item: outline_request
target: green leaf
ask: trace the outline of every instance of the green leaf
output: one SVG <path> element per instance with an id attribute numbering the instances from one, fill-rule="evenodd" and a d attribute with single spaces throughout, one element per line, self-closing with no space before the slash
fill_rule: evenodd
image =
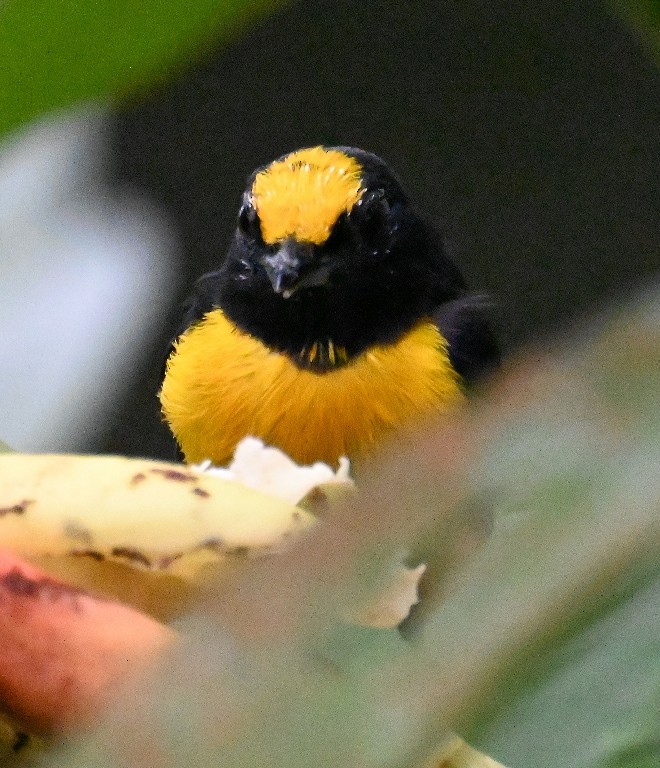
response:
<path id="1" fill-rule="evenodd" d="M 323 658 L 329 663 L 355 677 L 372 674 L 374 670 L 390 663 L 411 651 L 410 645 L 405 642 L 397 628 L 385 629 L 358 626 L 349 624 L 338 624 L 330 634 L 324 639 L 320 652 Z"/>
<path id="2" fill-rule="evenodd" d="M 524 672 L 527 682 L 510 702 L 478 726 L 479 740 L 510 764 L 523 767 L 538 765 L 538 755 L 543 755 L 543 765 L 571 768 L 630 768 L 660 764 L 660 625 L 660 577 L 648 583 L 644 580 L 584 626 L 573 622 L 562 642 L 545 649 Z"/>
<path id="3" fill-rule="evenodd" d="M 497 424 L 470 481 L 478 499 L 489 489 L 496 513 L 495 535 L 459 578 L 455 591 L 435 605 L 425 620 L 418 655 L 388 680 L 387 686 L 431 701 L 434 687 L 439 691 L 423 716 L 428 719 L 427 743 L 432 744 L 434 722 L 442 712 L 471 744 L 507 764 L 523 768 L 542 765 L 552 768 L 617 768 L 660 764 L 660 518 L 660 419 L 656 400 L 660 385 L 660 295 L 655 295 L 627 318 L 619 314 L 599 336 L 590 336 L 573 350 L 545 361 L 533 374 L 514 376 L 491 416 Z"/>
<path id="4" fill-rule="evenodd" d="M 97 0 L 93 2 L 82 0 L 6 0 L 0 7 L 0 135 L 47 111 L 67 106 L 84 99 L 105 99 L 127 94 L 138 87 L 165 77 L 174 66 L 186 66 L 199 52 L 200 47 L 217 44 L 258 14 L 276 4 L 275 0 L 194 0 L 182 3 L 177 0 Z"/>

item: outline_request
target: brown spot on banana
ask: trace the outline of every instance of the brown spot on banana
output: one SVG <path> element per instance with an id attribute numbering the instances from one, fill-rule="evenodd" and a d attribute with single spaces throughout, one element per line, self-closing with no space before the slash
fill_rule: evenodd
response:
<path id="1" fill-rule="evenodd" d="M 74 556 L 88 557 L 98 562 L 102 562 L 106 559 L 105 555 L 101 552 L 94 550 L 73 550 L 70 554 Z"/>
<path id="2" fill-rule="evenodd" d="M 141 552 L 139 550 L 128 547 L 114 547 L 111 552 L 113 557 L 124 558 L 130 561 L 138 563 L 148 568 L 151 568 L 152 564 L 149 558 Z"/>
<path id="3" fill-rule="evenodd" d="M 21 515 L 24 514 L 29 506 L 34 503 L 34 500 L 29 499 L 25 499 L 20 502 L 10 506 L 0 508 L 0 517 L 11 514 Z"/>
<path id="4" fill-rule="evenodd" d="M 153 474 L 157 474 L 162 476 L 166 479 L 178 482 L 197 482 L 198 478 L 196 475 L 178 470 L 157 468 L 153 468 L 149 470 Z"/>

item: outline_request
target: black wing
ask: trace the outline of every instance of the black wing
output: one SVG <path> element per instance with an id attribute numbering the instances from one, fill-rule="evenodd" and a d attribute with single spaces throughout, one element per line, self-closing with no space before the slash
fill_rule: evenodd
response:
<path id="1" fill-rule="evenodd" d="M 182 305 L 182 317 L 177 326 L 175 334 L 168 345 L 161 372 L 161 380 L 164 376 L 167 362 L 174 349 L 174 344 L 181 334 L 190 327 L 201 320 L 208 312 L 218 306 L 217 299 L 218 271 L 204 274 L 197 280 L 191 294 Z"/>
<path id="2" fill-rule="evenodd" d="M 219 272 L 215 271 L 204 275 L 197 280 L 194 286 L 192 294 L 185 301 L 182 308 L 182 317 L 177 329 L 174 340 L 190 327 L 199 321 L 210 311 L 218 306 L 218 297 Z"/>
<path id="3" fill-rule="evenodd" d="M 213 272 L 204 275 L 197 280 L 191 294 L 182 305 L 182 316 L 175 333 L 168 346 L 161 370 L 161 382 L 165 375 L 167 361 L 174 350 L 174 345 L 179 336 L 190 327 L 201 320 L 208 312 L 218 306 L 216 296 L 217 298 L 218 272 Z M 184 457 L 177 444 L 173 449 L 173 459 L 184 462 Z"/>
<path id="4" fill-rule="evenodd" d="M 499 365 L 501 361 L 499 345 L 491 324 L 494 308 L 494 304 L 485 296 L 476 295 L 472 296 L 468 295 L 441 305 L 434 313 L 433 318 L 448 343 L 449 358 L 453 366 L 468 384 L 472 384 L 480 378 L 494 371 Z"/>

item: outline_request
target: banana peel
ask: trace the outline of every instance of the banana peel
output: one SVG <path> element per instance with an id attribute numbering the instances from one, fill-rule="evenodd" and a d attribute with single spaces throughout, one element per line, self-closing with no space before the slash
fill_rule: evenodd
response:
<path id="1" fill-rule="evenodd" d="M 39 455 L 8 453 L 0 455 L 0 592 L 3 602 L 0 629 L 4 651 L 0 658 L 0 701 L 6 717 L 0 720 L 0 742 L 23 745 L 21 731 L 46 735 L 95 715 L 110 694 L 113 680 L 144 666 L 147 651 L 155 653 L 175 636 L 160 622 L 175 617 L 200 592 L 210 575 L 227 574 L 243 559 L 276 552 L 315 523 L 313 515 L 284 499 L 249 488 L 233 479 L 175 464 L 111 456 Z M 76 701 L 69 701 L 62 686 L 65 679 L 76 693 Z"/>
<path id="2" fill-rule="evenodd" d="M 286 501 L 213 474 L 174 464 L 110 456 L 0 454 L 0 545 L 71 584 L 115 597 L 162 620 L 172 618 L 184 607 L 191 595 L 200 589 L 211 568 L 215 573 L 230 572 L 232 565 L 241 558 L 273 553 L 314 524 L 314 516 Z"/>

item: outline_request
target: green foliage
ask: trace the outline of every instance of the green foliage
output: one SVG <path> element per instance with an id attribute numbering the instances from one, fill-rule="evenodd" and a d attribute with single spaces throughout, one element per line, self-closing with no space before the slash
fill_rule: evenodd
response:
<path id="1" fill-rule="evenodd" d="M 550 756 L 545 765 L 614 768 L 657 765 L 660 758 L 659 723 L 660 701 L 658 613 L 660 608 L 660 580 L 655 569 L 650 568 L 630 590 L 624 590 L 603 610 L 586 622 L 573 620 L 559 642 L 545 647 L 524 669 L 525 684 L 508 703 L 474 729 L 480 740 L 512 765 L 533 765 L 535 754 Z"/>
<path id="2" fill-rule="evenodd" d="M 183 3 L 172 0 L 143 0 L 137 3 L 130 0 L 61 0 L 55 3 L 44 0 L 6 0 L 0 6 L 0 136 L 44 112 L 70 105 L 84 99 L 104 99 L 122 96 L 148 83 L 162 78 L 175 66 L 184 65 L 199 54 L 200 45 L 215 44 L 225 39 L 258 13 L 275 4 L 275 0 L 195 0 Z"/>

